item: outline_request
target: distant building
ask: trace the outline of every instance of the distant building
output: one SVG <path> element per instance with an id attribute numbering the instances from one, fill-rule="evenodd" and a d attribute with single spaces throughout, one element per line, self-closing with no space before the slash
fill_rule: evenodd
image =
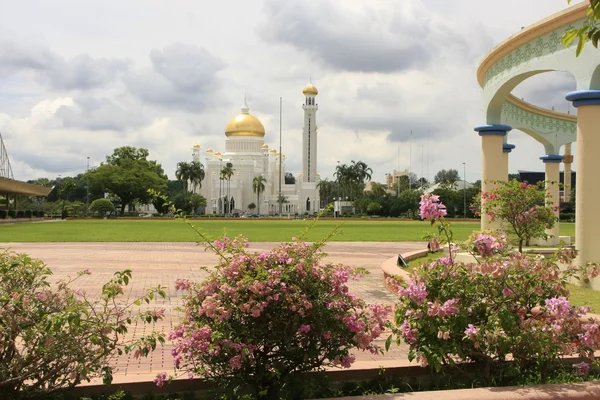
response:
<path id="1" fill-rule="evenodd" d="M 404 170 L 400 171 L 393 170 L 393 172 L 391 173 L 386 173 L 386 187 L 389 191 L 394 189 L 394 185 L 398 183 L 401 176 L 406 176 L 410 175 L 408 170 Z"/>
<path id="2" fill-rule="evenodd" d="M 529 183 L 530 184 L 537 184 L 545 181 L 545 172 L 523 171 L 519 170 L 518 172 L 520 181 Z M 562 188 L 564 184 L 564 171 L 560 171 L 559 177 L 559 181 L 561 185 L 560 193 L 561 201 L 564 201 L 564 192 Z M 571 175 L 571 190 L 575 190 L 576 186 L 576 172 L 572 170 Z"/>
<path id="3" fill-rule="evenodd" d="M 276 148 L 270 148 L 265 142 L 265 128 L 257 118 L 250 114 L 248 105 L 245 101 L 240 114 L 233 118 L 225 128 L 225 153 L 215 152 L 211 149 L 207 149 L 203 158 L 198 144 L 193 146 L 193 160 L 204 163 L 205 177 L 200 188 L 193 186 L 193 191 L 204 196 L 207 201 L 206 214 L 239 214 L 251 211 L 266 215 L 277 214 L 281 206 L 282 213 L 317 213 L 319 208 L 319 187 L 320 177 L 317 171 L 317 134 L 316 113 L 319 107 L 316 102 L 317 88 L 310 83 L 302 91 L 305 97 L 302 107 L 304 113 L 303 146 L 293 150 L 302 153 L 302 172 L 297 175 L 294 184 L 285 184 L 285 155 L 279 153 Z M 259 195 L 253 191 L 253 179 L 260 176 L 264 178 L 264 191 Z M 230 179 L 221 179 L 221 171 L 229 162 L 233 170 L 233 174 Z M 253 202 L 257 211 L 252 211 L 248 207 Z M 281 189 L 282 199 L 278 196 Z"/>

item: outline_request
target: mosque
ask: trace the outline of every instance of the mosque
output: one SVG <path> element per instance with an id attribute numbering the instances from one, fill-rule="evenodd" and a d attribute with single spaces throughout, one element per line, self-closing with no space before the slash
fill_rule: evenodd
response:
<path id="1" fill-rule="evenodd" d="M 319 191 L 318 184 L 321 178 L 317 172 L 317 134 L 316 113 L 318 106 L 315 99 L 318 94 L 317 88 L 310 82 L 302 91 L 305 97 L 302 107 L 304 114 L 302 157 L 302 172 L 297 175 L 294 184 L 285 184 L 285 156 L 277 151 L 278 145 L 272 144 L 272 149 L 265 142 L 265 128 L 259 120 L 249 113 L 249 108 L 245 100 L 240 114 L 231 119 L 225 129 L 225 153 L 215 152 L 211 149 L 207 149 L 202 160 L 201 147 L 197 144 L 193 146 L 193 160 L 204 164 L 205 176 L 200 188 L 194 186 L 193 191 L 205 197 L 207 201 L 205 214 L 250 214 L 271 215 L 280 214 L 284 215 L 305 214 L 313 214 L 319 211 Z M 231 168 L 231 178 L 221 179 L 221 172 L 228 164 Z M 264 191 L 255 191 L 256 180 L 263 180 Z M 256 207 L 251 210 L 248 206 L 253 203 Z"/>

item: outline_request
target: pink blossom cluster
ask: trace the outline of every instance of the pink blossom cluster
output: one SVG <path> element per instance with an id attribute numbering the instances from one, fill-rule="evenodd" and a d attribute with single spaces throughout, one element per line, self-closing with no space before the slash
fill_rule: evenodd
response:
<path id="1" fill-rule="evenodd" d="M 461 300 L 457 298 L 453 298 L 455 299 L 450 299 L 446 301 L 441 305 L 438 300 L 432 301 L 427 302 L 427 309 L 428 307 L 427 314 L 429 316 L 434 316 L 442 318 L 458 313 L 460 309 L 454 305 Z"/>
<path id="2" fill-rule="evenodd" d="M 479 255 L 483 257 L 490 257 L 501 252 L 505 250 L 507 245 L 507 239 L 506 235 L 495 233 L 497 232 L 483 231 L 485 232 L 478 233 L 474 232 L 475 236 L 471 235 L 472 239 L 471 238 L 472 249 Z"/>
<path id="3" fill-rule="evenodd" d="M 426 286 L 424 282 L 417 282 L 411 281 L 406 288 L 401 288 L 398 293 L 400 296 L 409 298 L 413 301 L 419 306 L 424 303 L 427 296 L 427 290 Z"/>
<path id="4" fill-rule="evenodd" d="M 374 352 L 382 350 L 374 342 L 384 331 L 391 308 L 375 304 L 368 305 L 349 291 L 347 282 L 362 275 L 359 271 L 345 265 L 324 265 L 319 262 L 325 256 L 318 246 L 302 242 L 284 243 L 271 251 L 260 253 L 251 253 L 246 250 L 247 242 L 241 238 L 234 240 L 223 238 L 210 244 L 223 256 L 214 272 L 198 285 L 182 279 L 176 281 L 176 289 L 189 292 L 184 295 L 185 313 L 182 323 L 171 332 L 168 338 L 174 342 L 172 353 L 176 367 L 200 377 L 217 377 L 221 374 L 252 375 L 255 369 L 284 371 L 289 367 L 288 362 L 305 363 L 313 368 L 320 365 L 349 367 L 355 359 L 349 352 L 353 348 Z M 297 365 L 298 370 L 303 370 L 305 366 Z"/>
<path id="5" fill-rule="evenodd" d="M 420 208 L 419 212 L 422 219 L 427 220 L 435 220 L 443 217 L 447 215 L 446 206 L 440 202 L 438 195 L 430 194 L 425 194 L 421 196 L 420 204 Z"/>

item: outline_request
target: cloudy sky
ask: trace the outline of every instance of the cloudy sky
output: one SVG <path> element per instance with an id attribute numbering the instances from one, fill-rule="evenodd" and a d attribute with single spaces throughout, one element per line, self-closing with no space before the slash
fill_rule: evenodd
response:
<path id="1" fill-rule="evenodd" d="M 480 140 L 472 127 L 485 123 L 482 106 L 482 91 L 476 80 L 476 68 L 485 55 L 499 42 L 526 26 L 568 6 L 566 0 L 337 0 L 176 0 L 139 0 L 90 2 L 78 0 L 0 0 L 0 130 L 9 154 L 16 180 L 73 175 L 84 171 L 89 157 L 91 166 L 98 165 L 114 148 L 127 145 L 147 148 L 173 180 L 177 161 L 191 161 L 191 146 L 196 143 L 216 151 L 224 149 L 224 126 L 237 114 L 247 92 L 251 111 L 265 124 L 267 144 L 279 145 L 279 97 L 283 98 L 283 151 L 287 157 L 287 171 L 300 172 L 303 88 L 310 78 L 318 90 L 318 168 L 321 176 L 331 178 L 336 164 L 360 159 L 374 169 L 374 180 L 380 181 L 393 169 L 407 169 L 431 179 L 439 169 L 455 168 L 462 174 L 465 161 L 468 181 L 481 179 Z M 565 93 L 575 88 L 574 80 L 558 72 L 524 82 L 514 92 L 534 104 L 566 111 Z M 543 147 L 521 132 L 511 133 L 509 141 L 518 145 L 510 160 L 510 170 L 544 170 L 537 156 L 543 155 Z"/>

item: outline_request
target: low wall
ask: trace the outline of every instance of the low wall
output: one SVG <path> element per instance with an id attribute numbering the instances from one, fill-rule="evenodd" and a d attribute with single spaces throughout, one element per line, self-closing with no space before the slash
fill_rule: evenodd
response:
<path id="1" fill-rule="evenodd" d="M 386 288 L 392 293 L 396 293 L 395 286 L 392 282 L 394 276 L 400 276 L 404 278 L 408 277 L 409 275 L 408 271 L 398 266 L 398 258 L 399 257 L 395 256 L 383 262 L 380 267 L 383 273 L 383 281 Z M 403 258 L 407 261 L 409 261 L 419 257 L 426 256 L 430 251 L 426 249 L 422 249 L 424 250 L 419 250 L 408 252 L 401 254 Z"/>

